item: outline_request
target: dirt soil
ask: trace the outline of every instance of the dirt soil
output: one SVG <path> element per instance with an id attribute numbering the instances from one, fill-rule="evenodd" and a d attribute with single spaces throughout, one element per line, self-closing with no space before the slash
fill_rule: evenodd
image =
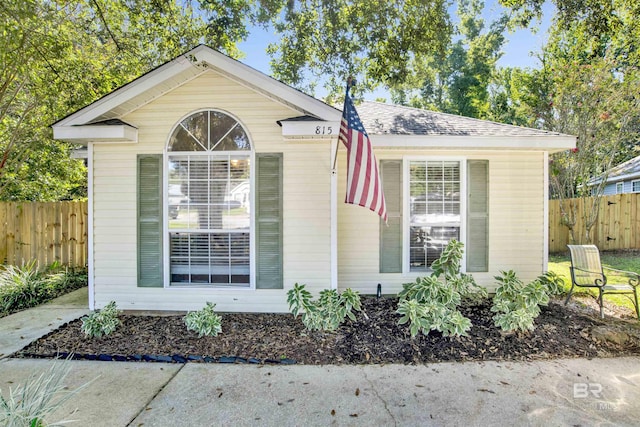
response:
<path id="1" fill-rule="evenodd" d="M 254 362 L 286 361 L 304 364 L 362 364 L 417 363 L 448 361 L 499 360 L 526 360 L 583 357 L 608 357 L 628 355 L 640 355 L 640 322 L 635 319 L 619 319 L 613 316 L 600 321 L 592 302 L 572 302 L 566 307 L 559 300 L 543 307 L 533 332 L 504 334 L 493 323 L 489 299 L 478 305 L 462 307 L 463 314 L 471 319 L 473 325 L 467 337 L 444 337 L 436 332 L 411 338 L 407 325 L 398 326 L 397 298 L 364 297 L 363 312 L 358 314 L 355 322 L 347 320 L 336 333 L 308 332 L 299 320 L 288 314 L 221 314 L 223 331 L 219 336 L 198 338 L 197 334 L 185 328 L 182 316 L 137 316 L 126 314 L 120 316 L 122 324 L 117 331 L 106 337 L 95 339 L 85 338 L 80 329 L 81 320 L 73 321 L 26 347 L 15 355 L 19 357 L 54 357 L 59 353 L 73 353 L 83 355 L 119 355 L 121 360 L 135 356 L 139 361 L 141 355 L 153 355 L 190 357 L 196 361 L 219 361 L 226 357 L 254 358 Z"/>

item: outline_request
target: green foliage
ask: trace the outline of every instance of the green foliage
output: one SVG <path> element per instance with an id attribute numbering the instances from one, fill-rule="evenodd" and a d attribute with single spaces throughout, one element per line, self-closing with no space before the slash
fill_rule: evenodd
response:
<path id="1" fill-rule="evenodd" d="M 37 270 L 35 260 L 20 267 L 11 265 L 7 266 L 0 273 L 0 301 L 2 305 L 0 310 L 5 313 L 30 307 L 37 305 L 44 299 L 45 288 L 43 279 Z"/>
<path id="2" fill-rule="evenodd" d="M 564 279 L 556 273 L 552 271 L 547 271 L 546 273 L 538 277 L 538 279 L 547 289 L 548 294 L 551 296 L 555 296 L 563 294 L 566 285 Z"/>
<path id="3" fill-rule="evenodd" d="M 640 136 L 640 94 L 637 89 L 640 84 L 640 50 L 636 48 L 640 35 L 640 9 L 634 0 L 606 0 L 568 1 L 554 0 L 558 10 L 550 27 L 548 41 L 538 56 L 541 67 L 536 70 L 519 70 L 508 77 L 503 74 L 495 84 L 494 111 L 502 117 L 513 117 L 515 125 L 524 117 L 531 117 L 526 125 L 577 136 L 577 149 L 551 155 L 549 168 L 551 197 L 561 199 L 562 222 L 569 230 L 571 243 L 591 243 L 592 237 L 591 230 L 597 219 L 598 205 L 611 167 L 638 155 L 637 142 Z M 515 11 L 514 20 L 526 26 L 532 18 L 541 16 L 543 2 L 539 0 L 501 0 L 502 4 Z M 585 207 L 580 219 L 575 200 L 581 197 Z"/>
<path id="4" fill-rule="evenodd" d="M 542 275 L 526 285 L 519 279 L 513 269 L 506 272 L 501 271 L 501 276 L 494 276 L 499 285 L 496 291 L 491 311 L 497 313 L 493 318 L 496 325 L 506 332 L 517 331 L 529 331 L 535 328 L 534 321 L 540 313 L 540 306 L 546 306 L 549 301 L 549 295 L 558 292 L 562 280 L 554 273 Z"/>
<path id="5" fill-rule="evenodd" d="M 86 169 L 81 161 L 70 158 L 71 146 L 66 143 L 52 140 L 50 125 L 77 109 L 88 104 L 204 40 L 216 47 L 222 47 L 209 37 L 206 22 L 187 3 L 160 1 L 81 0 L 73 2 L 52 2 L 44 0 L 2 2 L 0 13 L 2 40 L 0 47 L 0 85 L 0 200 L 31 200 L 48 201 L 86 197 Z"/>
<path id="6" fill-rule="evenodd" d="M 489 90 L 496 67 L 496 63 L 502 54 L 501 49 L 505 42 L 506 16 L 500 17 L 486 28 L 482 15 L 484 2 L 480 0 L 464 0 L 457 2 L 459 22 L 455 29 L 456 40 L 449 45 L 444 55 L 433 55 L 415 59 L 414 74 L 411 79 L 402 85 L 393 85 L 392 90 L 392 98 L 398 103 L 476 118 L 487 118 L 492 113 Z"/>
<path id="7" fill-rule="evenodd" d="M 53 265 L 43 272 L 39 272 L 35 260 L 20 267 L 11 265 L 0 267 L 0 317 L 14 312 L 39 305 L 61 295 L 87 285 L 87 279 L 86 270 L 68 269 Z"/>
<path id="8" fill-rule="evenodd" d="M 48 425 L 62 425 L 65 421 L 49 424 L 46 419 L 66 402 L 87 386 L 90 382 L 83 385 L 71 391 L 63 384 L 71 369 L 71 365 L 68 359 L 62 362 L 56 361 L 46 370 L 40 373 L 36 372 L 31 375 L 25 383 L 10 388 L 7 397 L 0 395 L 0 424 L 9 427 L 42 427 Z"/>
<path id="9" fill-rule="evenodd" d="M 300 285 L 296 283 L 293 288 L 287 292 L 287 300 L 289 307 L 291 313 L 296 317 L 301 314 L 303 324 L 309 330 L 335 331 L 344 322 L 347 316 L 352 320 L 356 319 L 355 315 L 352 311 L 361 311 L 362 308 L 359 293 L 347 288 L 340 294 L 334 289 L 329 290 L 327 289 L 321 291 L 317 301 L 313 301 L 311 293 L 305 289 L 305 285 Z"/>
<path id="10" fill-rule="evenodd" d="M 471 322 L 457 308 L 463 299 L 474 299 L 486 297 L 486 290 L 478 286 L 471 275 L 460 273 L 460 265 L 463 253 L 463 243 L 452 239 L 431 267 L 433 271 L 432 275 L 421 278 L 417 278 L 415 282 L 403 284 L 403 289 L 400 293 L 397 313 L 402 315 L 399 324 L 410 323 L 410 332 L 413 338 L 420 332 L 426 335 L 432 330 L 437 330 L 445 336 L 455 336 L 466 335 L 471 326 Z"/>
<path id="11" fill-rule="evenodd" d="M 119 312 L 118 312 L 115 301 L 111 301 L 101 310 L 95 311 L 81 319 L 82 321 L 81 330 L 88 338 L 101 338 L 102 336 L 106 336 L 115 331 L 120 324 L 118 317 Z"/>
<path id="12" fill-rule="evenodd" d="M 187 313 L 184 317 L 184 322 L 188 330 L 191 330 L 197 332 L 199 337 L 206 336 L 216 336 L 222 332 L 221 321 L 221 317 L 214 312 L 215 304 L 208 302 L 201 310 Z"/>
<path id="13" fill-rule="evenodd" d="M 374 0 L 366 1 L 308 0 L 281 1 L 279 9 L 271 21 L 280 41 L 269 46 L 269 53 L 272 58 L 271 65 L 275 78 L 313 92 L 315 81 L 325 79 L 330 102 L 337 100 L 335 94 L 342 94 L 347 77 L 352 75 L 359 80 L 354 92 L 373 89 L 380 84 L 392 85 L 404 82 L 409 77 L 414 58 L 422 58 L 444 50 L 450 39 L 451 33 L 447 2 L 440 0 L 426 2 L 422 1 Z"/>

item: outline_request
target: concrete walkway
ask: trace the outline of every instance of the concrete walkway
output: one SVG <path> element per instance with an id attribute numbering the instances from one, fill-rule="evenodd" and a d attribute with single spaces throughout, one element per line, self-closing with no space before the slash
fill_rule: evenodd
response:
<path id="1" fill-rule="evenodd" d="M 46 304 L 7 316 L 0 319 L 0 359 L 5 358 L 65 323 L 78 318 L 88 313 L 88 291 L 85 287 L 53 300 Z"/>
<path id="2" fill-rule="evenodd" d="M 212 364 L 184 364 L 72 361 L 66 384 L 71 390 L 92 380 L 88 386 L 63 406 L 49 421 L 78 420 L 77 425 L 106 426 L 360 426 L 406 426 L 565 425 L 621 425 L 636 426 L 640 424 L 640 357 L 586 360 L 580 359 L 519 363 L 509 362 L 449 363 L 413 366 L 399 365 L 371 366 L 267 366 Z M 29 376 L 48 369 L 54 361 L 5 358 L 0 363 L 0 387 L 5 397 L 9 388 L 25 382 Z M 28 338 L 20 339 L 12 346 L 8 344 L 7 332 L 17 337 L 9 328 L 16 324 L 13 319 L 0 319 L 1 352 L 26 345 Z M 64 317 L 56 314 L 54 323 L 38 308 L 38 315 L 21 315 L 33 320 L 29 330 L 36 336 L 36 320 L 43 319 L 40 332 L 49 330 Z M 81 316 L 87 308 L 77 307 L 76 317 Z M 67 304 L 59 304 L 62 310 L 71 310 Z"/>

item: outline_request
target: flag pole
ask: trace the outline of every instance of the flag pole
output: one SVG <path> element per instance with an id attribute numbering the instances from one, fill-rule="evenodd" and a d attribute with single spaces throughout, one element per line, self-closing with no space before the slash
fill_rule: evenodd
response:
<path id="1" fill-rule="evenodd" d="M 344 105 L 346 106 L 346 102 L 347 98 L 349 95 L 349 89 L 355 85 L 355 79 L 351 76 L 350 75 L 347 79 L 346 91 L 345 96 L 345 101 Z M 333 160 L 331 170 L 332 170 L 332 174 L 336 174 L 336 167 L 337 157 L 339 146 L 341 144 L 338 143 L 335 150 L 333 154 Z M 343 105 L 343 112 L 345 107 Z"/>

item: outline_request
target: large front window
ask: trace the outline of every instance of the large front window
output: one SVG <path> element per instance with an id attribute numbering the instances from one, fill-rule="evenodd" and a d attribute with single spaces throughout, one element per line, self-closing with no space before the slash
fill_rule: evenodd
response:
<path id="1" fill-rule="evenodd" d="M 453 239 L 460 240 L 461 220 L 461 166 L 459 161 L 409 161 L 409 208 L 410 212 L 409 229 L 409 271 L 428 271 L 433 261 L 437 259 L 448 242 Z"/>
<path id="2" fill-rule="evenodd" d="M 202 111 L 189 116 L 178 125 L 171 136 L 168 147 L 168 180 L 167 184 L 169 247 L 169 274 L 171 285 L 188 284 L 245 287 L 250 287 L 251 209 L 251 148 L 248 136 L 240 124 L 227 114 L 216 111 Z"/>

